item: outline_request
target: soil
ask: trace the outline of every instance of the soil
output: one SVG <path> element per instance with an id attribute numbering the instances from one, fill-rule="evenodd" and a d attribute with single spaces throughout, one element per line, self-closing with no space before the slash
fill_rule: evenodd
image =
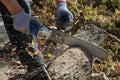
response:
<path id="1" fill-rule="evenodd" d="M 19 61 L 17 60 L 16 56 L 13 56 L 13 54 L 9 54 L 9 57 L 7 54 L 1 53 L 3 54 L 0 54 L 2 57 L 0 57 L 0 80 L 15 80 L 19 75 L 19 77 L 24 74 L 25 74 L 26 70 L 26 67 L 21 65 Z"/>

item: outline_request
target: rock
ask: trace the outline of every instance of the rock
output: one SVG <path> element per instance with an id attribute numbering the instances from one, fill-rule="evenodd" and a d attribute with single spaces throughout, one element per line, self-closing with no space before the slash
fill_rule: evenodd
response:
<path id="1" fill-rule="evenodd" d="M 84 51 L 78 48 L 72 48 L 67 50 L 63 53 L 63 54 L 55 59 L 50 66 L 49 65 L 48 71 L 53 80 L 75 80 L 73 79 L 78 80 L 84 80 L 85 78 L 86 73 L 89 73 L 91 71 L 91 67 L 92 55 L 91 57 L 89 56 L 88 58 L 88 53 L 84 52 L 82 52 Z"/>
<path id="2" fill-rule="evenodd" d="M 104 39 L 104 35 L 105 35 L 103 31 L 95 25 L 94 24 L 90 24 L 90 25 L 81 26 L 78 30 L 74 35 L 74 37 L 75 37 L 91 42 L 93 44 L 98 45 L 98 46 L 103 43 Z"/>

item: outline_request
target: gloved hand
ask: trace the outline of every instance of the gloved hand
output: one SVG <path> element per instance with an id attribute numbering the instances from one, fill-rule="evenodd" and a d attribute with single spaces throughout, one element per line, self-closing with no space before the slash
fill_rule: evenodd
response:
<path id="1" fill-rule="evenodd" d="M 67 6 L 65 2 L 58 2 L 57 7 L 57 19 L 56 23 L 58 28 L 60 27 L 64 27 L 69 24 L 69 22 L 73 19 L 73 15 L 72 14 L 67 8 Z"/>
<path id="2" fill-rule="evenodd" d="M 23 9 L 22 11 L 14 15 L 12 15 L 13 17 L 13 21 L 14 29 L 15 29 L 22 32 L 22 33 L 26 33 L 28 36 L 30 33 L 30 29 L 29 24 L 30 26 L 30 21 L 36 19 L 34 18 L 28 14 L 25 13 Z"/>

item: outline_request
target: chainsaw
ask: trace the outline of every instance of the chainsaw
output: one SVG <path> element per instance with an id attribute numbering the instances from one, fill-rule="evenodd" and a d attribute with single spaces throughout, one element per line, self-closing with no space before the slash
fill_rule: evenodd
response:
<path id="1" fill-rule="evenodd" d="M 43 26 L 42 25 L 42 29 L 40 26 L 40 28 L 36 35 L 35 34 L 35 38 L 39 39 L 43 39 L 53 41 L 51 42 L 57 43 L 64 44 L 70 47 L 79 47 L 83 48 L 88 51 L 91 55 L 97 57 L 101 59 L 103 59 L 107 58 L 108 55 L 106 50 L 101 47 L 95 45 L 90 43 L 91 42 L 86 41 L 82 39 L 78 39 L 78 38 L 71 36 L 73 35 L 68 35 L 67 32 L 71 30 L 73 27 L 73 25 L 74 25 L 79 21 L 76 21 L 75 24 L 71 24 L 67 25 L 67 27 L 65 27 L 64 31 L 62 27 L 62 29 L 57 29 L 57 27 L 53 26 L 49 26 L 51 27 L 47 28 Z M 39 25 L 35 25 L 36 23 L 34 24 L 34 28 L 37 26 Z M 32 31 L 31 32 L 32 34 Z"/>

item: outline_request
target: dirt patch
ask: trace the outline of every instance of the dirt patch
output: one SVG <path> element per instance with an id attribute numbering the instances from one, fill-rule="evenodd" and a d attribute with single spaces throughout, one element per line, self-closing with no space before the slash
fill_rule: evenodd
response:
<path id="1" fill-rule="evenodd" d="M 9 51 L 10 48 L 8 49 L 7 45 L 5 48 L 1 49 L 0 50 L 0 80 L 16 80 L 16 76 L 18 78 L 19 77 L 24 74 L 25 74 L 26 70 L 26 67 L 21 65 L 17 58 L 17 57 L 14 52 L 10 52 L 10 49 Z"/>

